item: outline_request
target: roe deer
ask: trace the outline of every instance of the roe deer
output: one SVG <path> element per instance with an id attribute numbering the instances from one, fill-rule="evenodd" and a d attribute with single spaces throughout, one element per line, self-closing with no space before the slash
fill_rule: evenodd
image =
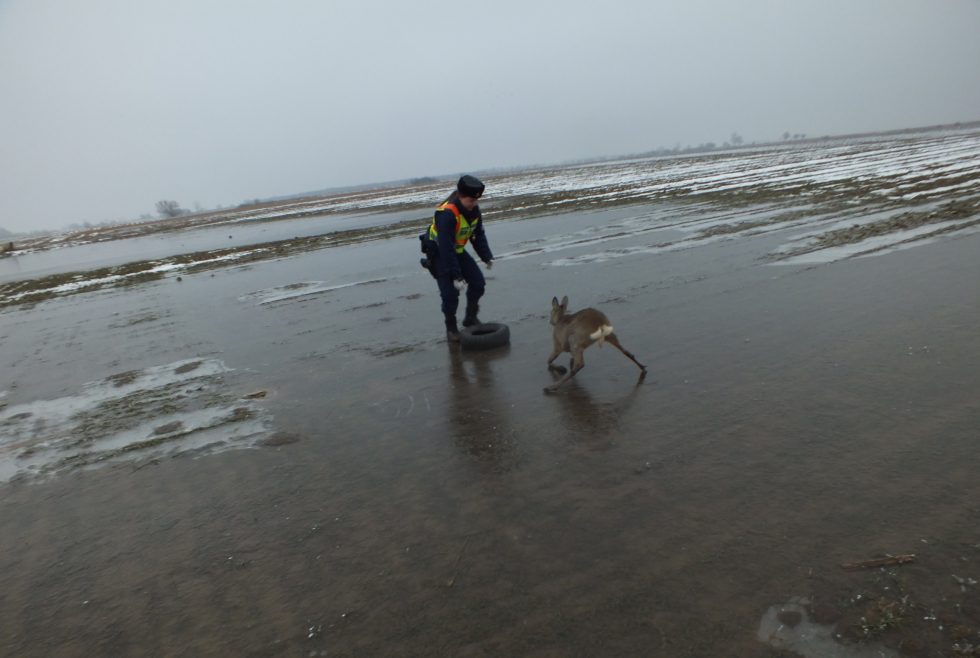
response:
<path id="1" fill-rule="evenodd" d="M 587 308 L 571 314 L 567 314 L 568 297 L 566 295 L 559 304 L 557 297 L 553 297 L 550 323 L 554 326 L 553 335 L 554 348 L 548 359 L 548 368 L 565 376 L 544 390 L 552 393 L 584 367 L 584 350 L 596 341 L 601 346 L 605 340 L 613 345 L 637 365 L 641 370 L 640 380 L 646 375 L 646 366 L 638 362 L 634 356 L 621 345 L 606 315 L 597 309 Z M 552 365 L 555 359 L 564 351 L 570 352 L 572 356 L 570 372 L 561 366 Z"/>

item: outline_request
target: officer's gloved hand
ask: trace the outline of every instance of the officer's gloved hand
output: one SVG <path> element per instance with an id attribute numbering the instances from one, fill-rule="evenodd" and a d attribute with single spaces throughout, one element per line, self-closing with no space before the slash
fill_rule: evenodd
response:
<path id="1" fill-rule="evenodd" d="M 488 270 L 492 269 L 493 265 L 493 259 L 485 261 L 484 262 L 485 266 Z"/>
<path id="2" fill-rule="evenodd" d="M 453 284 L 458 291 L 462 291 L 467 285 L 465 280 L 461 278 L 454 280 Z"/>

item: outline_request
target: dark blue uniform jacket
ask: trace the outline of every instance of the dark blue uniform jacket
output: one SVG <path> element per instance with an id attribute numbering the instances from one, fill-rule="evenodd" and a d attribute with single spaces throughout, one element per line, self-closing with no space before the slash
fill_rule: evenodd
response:
<path id="1" fill-rule="evenodd" d="M 440 277 L 448 274 L 451 279 L 458 279 L 463 277 L 455 249 L 456 219 L 451 209 L 436 211 L 434 218 L 436 226 L 439 253 L 438 264 L 438 270 Z M 471 211 L 467 211 L 459 202 L 458 193 L 454 193 L 446 200 L 455 205 L 468 222 L 481 218 L 469 240 L 482 261 L 487 262 L 493 259 L 484 231 L 481 212 L 478 205 Z"/>

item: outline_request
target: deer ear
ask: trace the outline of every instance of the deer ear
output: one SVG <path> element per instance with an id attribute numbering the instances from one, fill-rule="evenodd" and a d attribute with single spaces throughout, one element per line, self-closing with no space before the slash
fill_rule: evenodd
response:
<path id="1" fill-rule="evenodd" d="M 557 297 L 553 297 L 552 302 L 553 307 L 557 307 L 559 305 L 558 302 Z"/>
<path id="2" fill-rule="evenodd" d="M 563 296 L 561 304 L 560 304 L 562 308 L 566 308 L 568 303 L 568 298 L 567 296 Z"/>

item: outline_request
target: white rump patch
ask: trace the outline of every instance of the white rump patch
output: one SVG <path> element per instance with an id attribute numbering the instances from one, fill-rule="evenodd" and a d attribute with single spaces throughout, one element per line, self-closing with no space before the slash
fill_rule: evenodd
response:
<path id="1" fill-rule="evenodd" d="M 596 331 L 590 334 L 590 338 L 595 341 L 598 341 L 600 348 L 604 341 L 603 339 L 615 331 L 611 325 L 601 325 Z"/>

